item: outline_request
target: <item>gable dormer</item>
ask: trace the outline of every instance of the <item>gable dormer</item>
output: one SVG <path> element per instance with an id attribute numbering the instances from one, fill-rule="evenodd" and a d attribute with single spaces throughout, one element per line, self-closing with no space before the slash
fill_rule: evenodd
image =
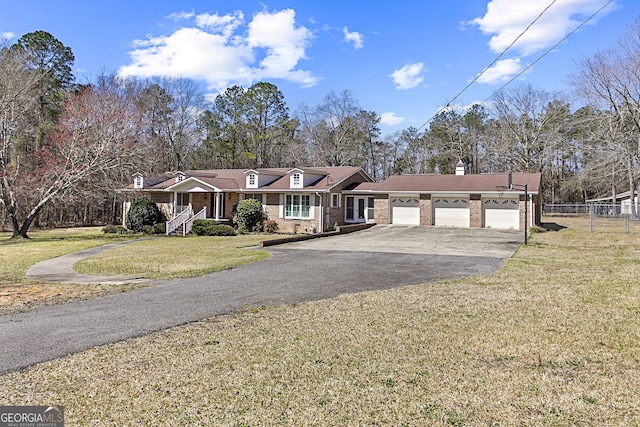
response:
<path id="1" fill-rule="evenodd" d="M 301 189 L 313 184 L 314 183 L 326 176 L 326 174 L 321 172 L 310 169 L 306 170 L 295 168 L 288 171 L 289 175 L 290 183 L 289 188 L 294 189 Z"/>
<path id="2" fill-rule="evenodd" d="M 176 179 L 176 183 L 181 182 L 186 178 L 185 174 L 184 173 L 180 171 L 176 171 L 174 174 L 174 175 Z"/>
<path id="3" fill-rule="evenodd" d="M 278 171 L 274 171 L 266 169 L 257 170 L 253 169 L 249 169 L 244 172 L 245 176 L 245 189 L 257 189 L 267 185 L 282 177 L 283 173 Z"/>
<path id="4" fill-rule="evenodd" d="M 245 176 L 246 180 L 245 187 L 248 189 L 257 189 L 259 186 L 259 173 L 256 171 L 251 169 L 246 171 L 245 172 Z"/>
<path id="5" fill-rule="evenodd" d="M 290 182 L 290 186 L 289 187 L 293 189 L 298 188 L 303 188 L 304 186 L 304 171 L 296 168 L 289 171 Z"/>
<path id="6" fill-rule="evenodd" d="M 132 176 L 134 176 L 134 180 L 133 185 L 134 189 L 140 189 L 144 188 L 144 178 L 142 174 L 138 173 L 137 173 Z"/>

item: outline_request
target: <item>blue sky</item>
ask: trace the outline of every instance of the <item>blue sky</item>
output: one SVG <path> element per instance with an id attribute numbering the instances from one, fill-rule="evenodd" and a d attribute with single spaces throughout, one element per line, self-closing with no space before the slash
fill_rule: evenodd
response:
<path id="1" fill-rule="evenodd" d="M 247 87 L 258 81 L 270 81 L 281 90 L 292 113 L 301 105 L 316 106 L 331 91 L 349 90 L 364 109 L 381 114 L 383 135 L 412 126 L 420 127 L 482 71 L 548 7 L 540 19 L 485 73 L 454 102 L 459 106 L 485 101 L 493 92 L 538 58 L 604 5 L 605 9 L 516 80 L 550 92 L 568 90 L 567 79 L 576 69 L 576 62 L 614 44 L 632 22 L 640 17 L 640 3 L 636 0 L 455 0 L 437 3 L 423 0 L 383 1 L 368 0 L 278 1 L 221 0 L 87 1 L 4 0 L 0 17 L 0 34 L 11 43 L 27 32 L 46 30 L 74 51 L 76 59 L 74 68 L 77 79 L 82 82 L 90 81 L 103 71 L 144 77 L 162 75 L 186 77 L 199 81 L 211 97 L 233 84 Z"/>

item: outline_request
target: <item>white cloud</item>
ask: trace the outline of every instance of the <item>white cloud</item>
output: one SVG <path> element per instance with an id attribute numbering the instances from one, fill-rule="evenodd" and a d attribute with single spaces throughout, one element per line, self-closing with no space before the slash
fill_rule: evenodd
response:
<path id="1" fill-rule="evenodd" d="M 15 36 L 15 34 L 11 32 L 2 32 L 1 35 L 0 39 L 9 40 L 13 39 Z"/>
<path id="2" fill-rule="evenodd" d="M 364 36 L 361 34 L 357 32 L 349 32 L 347 26 L 343 27 L 343 31 L 345 39 L 345 41 L 353 43 L 354 47 L 355 50 L 362 48 L 364 45 Z"/>
<path id="3" fill-rule="evenodd" d="M 523 69 L 520 58 L 514 58 L 512 59 L 507 59 L 498 61 L 481 75 L 477 80 L 479 83 L 496 84 L 507 81 L 517 74 Z"/>
<path id="4" fill-rule="evenodd" d="M 120 67 L 119 75 L 145 77 L 162 76 L 191 78 L 205 81 L 211 89 L 221 91 L 233 84 L 247 85 L 259 80 L 271 78 L 288 80 L 306 86 L 314 86 L 319 79 L 310 72 L 297 68 L 299 61 L 305 58 L 305 50 L 309 45 L 313 35 L 311 31 L 295 23 L 295 12 L 291 8 L 271 13 L 264 11 L 255 14 L 246 26 L 242 11 L 224 15 L 204 13 L 200 14 L 180 12 L 169 17 L 189 20 L 193 23 L 166 36 L 150 37 L 132 42 L 133 50 L 129 53 L 131 64 Z"/>
<path id="5" fill-rule="evenodd" d="M 400 124 L 406 121 L 405 117 L 401 117 L 397 116 L 395 112 L 385 112 L 381 114 L 380 119 L 380 124 L 385 125 L 395 125 Z"/>
<path id="6" fill-rule="evenodd" d="M 167 17 L 176 21 L 179 20 L 190 19 L 194 17 L 196 12 L 192 11 L 190 12 L 182 11 L 180 12 L 173 13 L 167 16 Z"/>
<path id="7" fill-rule="evenodd" d="M 607 0 L 556 0 L 535 24 L 517 41 L 512 49 L 519 51 L 520 55 L 527 56 L 552 46 L 572 31 L 583 21 L 603 6 Z M 500 53 L 512 43 L 539 15 L 548 6 L 548 2 L 540 2 L 540 0 L 493 0 L 488 3 L 486 14 L 471 21 L 470 25 L 477 25 L 484 34 L 491 35 L 489 46 L 493 52 Z"/>
<path id="8" fill-rule="evenodd" d="M 422 62 L 413 64 L 409 64 L 395 70 L 390 76 L 394 82 L 396 88 L 404 90 L 413 88 L 419 85 L 424 79 L 421 75 L 426 71 Z"/>

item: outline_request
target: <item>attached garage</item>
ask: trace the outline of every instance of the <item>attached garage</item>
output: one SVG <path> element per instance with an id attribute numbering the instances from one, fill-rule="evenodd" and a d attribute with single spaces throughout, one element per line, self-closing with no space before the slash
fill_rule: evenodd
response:
<path id="1" fill-rule="evenodd" d="M 482 202 L 482 213 L 484 220 L 484 228 L 509 229 L 519 230 L 520 226 L 520 222 L 519 199 L 515 198 L 485 198 Z"/>
<path id="2" fill-rule="evenodd" d="M 470 228 L 470 218 L 469 199 L 464 197 L 433 197 L 434 219 L 434 225 L 437 226 L 463 227 Z"/>
<path id="3" fill-rule="evenodd" d="M 391 224 L 400 225 L 420 225 L 420 209 L 419 196 L 413 197 L 391 197 L 390 200 L 391 220 Z"/>

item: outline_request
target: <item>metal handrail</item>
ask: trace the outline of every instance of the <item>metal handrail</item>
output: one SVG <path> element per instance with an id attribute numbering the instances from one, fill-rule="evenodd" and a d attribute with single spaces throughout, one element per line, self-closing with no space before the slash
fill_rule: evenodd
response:
<path id="1" fill-rule="evenodd" d="M 206 207 L 203 207 L 203 209 L 193 216 L 185 221 L 184 223 L 183 232 L 183 236 L 184 236 L 190 232 L 192 228 L 193 224 L 194 221 L 198 219 L 206 219 Z"/>
<path id="2" fill-rule="evenodd" d="M 165 234 L 168 236 L 175 230 L 181 226 L 189 219 L 190 211 L 190 207 L 187 207 L 181 212 L 177 215 L 171 220 L 166 222 L 166 227 Z"/>

